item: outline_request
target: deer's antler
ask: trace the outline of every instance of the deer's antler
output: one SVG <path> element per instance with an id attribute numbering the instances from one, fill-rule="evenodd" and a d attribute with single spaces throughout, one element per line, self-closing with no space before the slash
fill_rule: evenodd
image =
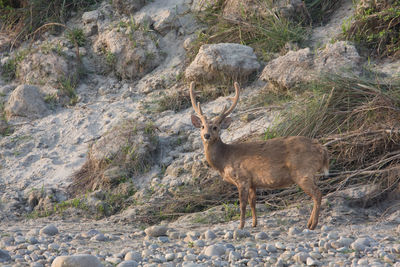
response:
<path id="1" fill-rule="evenodd" d="M 197 105 L 195 99 L 196 97 L 194 91 L 194 82 L 191 82 L 190 87 L 190 96 L 192 105 L 195 112 L 202 120 L 206 118 L 205 117 L 201 108 L 200 102 L 197 102 Z"/>
<path id="2" fill-rule="evenodd" d="M 239 95 L 240 87 L 238 83 L 239 82 L 235 82 L 234 84 L 235 90 L 235 95 L 231 106 L 228 110 L 226 105 L 220 114 L 216 119 L 216 121 L 220 122 L 229 115 L 233 111 L 237 104 L 239 99 Z"/>

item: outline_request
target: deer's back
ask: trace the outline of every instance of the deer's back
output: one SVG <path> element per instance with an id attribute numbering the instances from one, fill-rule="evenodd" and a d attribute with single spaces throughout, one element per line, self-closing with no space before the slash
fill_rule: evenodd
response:
<path id="1" fill-rule="evenodd" d="M 314 140 L 305 137 L 293 136 L 294 137 L 277 138 L 262 142 L 234 144 L 229 145 L 228 162 L 225 173 L 233 179 L 239 179 L 246 180 L 256 187 L 264 187 L 273 189 L 285 187 L 295 182 L 296 179 L 300 179 L 305 176 L 314 175 L 323 169 L 325 158 L 325 151 L 323 147 Z"/>

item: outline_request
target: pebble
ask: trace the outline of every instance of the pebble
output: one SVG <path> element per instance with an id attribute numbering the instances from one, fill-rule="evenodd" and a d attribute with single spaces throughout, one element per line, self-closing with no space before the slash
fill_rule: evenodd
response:
<path id="1" fill-rule="evenodd" d="M 256 240 L 264 240 L 268 239 L 268 235 L 264 232 L 260 232 L 256 234 L 255 237 Z"/>

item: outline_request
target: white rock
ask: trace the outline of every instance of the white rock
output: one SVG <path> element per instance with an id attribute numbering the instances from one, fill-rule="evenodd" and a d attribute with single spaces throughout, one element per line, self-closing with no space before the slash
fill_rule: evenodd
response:
<path id="1" fill-rule="evenodd" d="M 60 256 L 56 258 L 55 259 L 52 264 L 51 267 L 103 267 L 103 266 L 97 257 L 87 254 L 75 254 L 77 255 L 67 256 Z"/>
<path id="2" fill-rule="evenodd" d="M 20 85 L 12 92 L 5 106 L 4 110 L 8 118 L 15 116 L 28 117 L 26 118 L 36 119 L 44 116 L 49 112 L 44 101 L 43 97 L 39 91 L 39 87 L 28 85 Z"/>
<path id="3" fill-rule="evenodd" d="M 150 227 L 149 227 L 145 229 L 145 232 L 147 236 L 154 237 L 165 236 L 167 231 L 168 230 L 166 226 L 162 225 L 155 225 Z"/>
<path id="4" fill-rule="evenodd" d="M 52 236 L 58 234 L 59 232 L 56 226 L 52 224 L 46 226 L 41 229 L 40 230 L 40 234 L 43 235 L 43 234 Z"/>
<path id="5" fill-rule="evenodd" d="M 215 245 L 211 245 L 205 248 L 203 252 L 205 255 L 210 257 L 215 256 L 221 256 L 225 254 L 226 248 L 222 245 L 218 245 L 219 244 Z"/>
<path id="6" fill-rule="evenodd" d="M 245 79 L 250 75 L 258 70 L 260 66 L 252 48 L 244 45 L 229 43 L 221 43 L 217 44 L 202 45 L 196 57 L 186 70 L 185 75 L 188 80 L 207 81 L 217 81 L 220 77 L 225 77 Z"/>

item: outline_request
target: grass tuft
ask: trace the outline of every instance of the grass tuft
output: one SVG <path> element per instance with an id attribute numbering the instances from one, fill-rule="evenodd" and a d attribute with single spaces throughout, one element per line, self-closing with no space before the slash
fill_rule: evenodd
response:
<path id="1" fill-rule="evenodd" d="M 365 7 L 365 1 L 360 2 L 355 14 L 353 20 L 343 27 L 343 33 L 346 39 L 354 41 L 360 46 L 367 49 L 369 54 L 381 58 L 391 56 L 396 57 L 400 57 L 400 38 L 399 34 L 400 28 L 400 1 L 393 1 L 385 0 L 383 1 L 371 1 Z M 364 3 L 364 7 L 360 5 Z"/>

